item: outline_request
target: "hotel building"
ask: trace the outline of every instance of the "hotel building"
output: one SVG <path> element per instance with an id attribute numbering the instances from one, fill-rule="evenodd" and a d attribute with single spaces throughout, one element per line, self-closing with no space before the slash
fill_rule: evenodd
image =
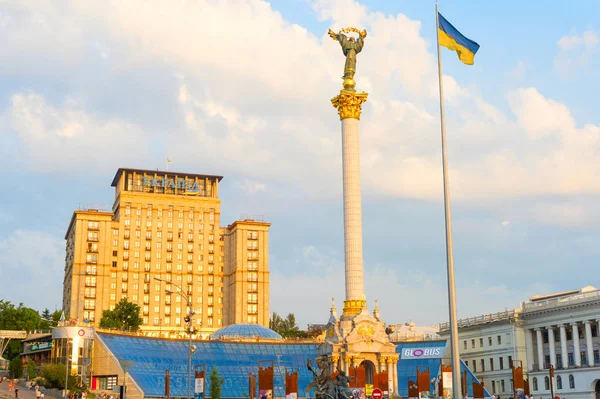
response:
<path id="1" fill-rule="evenodd" d="M 112 181 L 115 192 L 115 200 L 111 211 L 94 207 L 85 207 L 74 212 L 66 233 L 66 260 L 63 293 L 63 309 L 68 319 L 97 326 L 104 310 L 112 310 L 122 297 L 140 306 L 143 322 L 141 329 L 144 334 L 156 336 L 183 333 L 185 329 L 184 317 L 188 314 L 188 299 L 196 313 L 192 321 L 199 335 L 207 335 L 225 325 L 239 323 L 251 323 L 268 326 L 269 312 L 268 223 L 250 219 L 237 221 L 226 227 L 220 227 L 220 203 L 218 188 L 222 176 L 120 168 Z"/>

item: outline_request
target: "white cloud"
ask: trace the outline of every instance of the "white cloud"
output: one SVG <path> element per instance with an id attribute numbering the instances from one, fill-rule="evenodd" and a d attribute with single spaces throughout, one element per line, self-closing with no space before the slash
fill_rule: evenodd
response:
<path id="1" fill-rule="evenodd" d="M 158 136 L 146 120 L 150 115 L 100 113 L 88 108 L 85 91 L 67 101 L 36 93 L 15 92 L 2 120 L 20 140 L 31 168 L 49 171 L 88 166 L 113 169 L 124 164 L 143 165 L 160 151 L 174 156 L 182 167 L 198 167 L 198 159 L 220 174 L 238 174 L 267 186 L 284 180 L 304 189 L 308 197 L 339 195 L 341 146 L 338 119 L 328 100 L 339 91 L 344 60 L 339 46 L 324 33 L 317 35 L 287 21 L 266 2 L 255 0 L 233 3 L 223 2 L 151 3 L 141 2 L 62 2 L 60 9 L 73 24 L 65 34 L 76 43 L 92 43 L 93 53 L 106 60 L 113 74 L 128 73 L 131 77 L 153 65 L 174 79 L 165 88 L 170 95 L 155 97 L 163 104 L 170 135 L 161 135 L 159 143 L 150 142 Z M 370 92 L 361 121 L 362 187 L 374 194 L 436 200 L 442 196 L 437 83 L 434 48 L 422 35 L 420 22 L 401 14 L 385 15 L 351 1 L 337 2 L 324 0 L 311 3 L 318 17 L 336 29 L 353 24 L 368 29 L 365 48 L 358 56 L 357 86 Z M 594 149 L 598 142 L 599 128 L 593 124 L 580 127 L 565 104 L 544 97 L 536 88 L 523 88 L 507 93 L 511 114 L 505 114 L 500 107 L 476 94 L 477 88 L 464 88 L 451 76 L 444 76 L 447 105 L 448 144 L 452 199 L 470 201 L 552 194 L 594 194 L 600 192 L 600 184 L 595 178 L 600 160 Z M 29 38 L 38 48 L 50 43 L 69 52 L 71 59 L 85 58 L 86 46 L 65 44 L 51 31 Z M 560 41 L 561 51 L 593 51 L 597 46 L 594 32 L 590 31 Z M 19 18 L 30 21 L 41 15 L 46 24 L 57 24 L 53 8 L 25 4 L 19 10 Z M 90 157 L 89 153 L 102 153 L 102 157 Z M 132 82 L 131 90 L 142 90 Z"/>
<path id="2" fill-rule="evenodd" d="M 61 290 L 64 274 L 64 243 L 54 235 L 44 232 L 32 230 L 19 229 L 6 236 L 0 238 L 0 268 L 2 272 L 4 284 L 2 295 L 3 299 L 16 303 L 22 302 L 26 305 L 40 311 L 47 307 L 51 310 L 62 307 L 62 294 Z"/>
<path id="3" fill-rule="evenodd" d="M 98 168 L 111 171 L 117 166 L 136 160 L 141 163 L 146 153 L 146 141 L 140 129 L 133 125 L 123 121 L 109 119 L 103 120 L 87 113 L 77 100 L 68 100 L 57 108 L 35 93 L 16 93 L 11 97 L 10 106 L 3 116 L 4 121 L 20 140 L 24 150 L 16 161 L 30 169 L 45 171 L 61 171 L 77 168 L 83 171 L 92 171 Z"/>
<path id="4" fill-rule="evenodd" d="M 573 32 L 572 34 L 561 37 L 557 42 L 557 46 L 559 51 L 554 61 L 554 67 L 556 71 L 565 76 L 572 77 L 579 72 L 586 69 L 590 62 L 591 57 L 596 53 L 596 49 L 599 41 L 597 32 L 592 30 L 588 30 L 580 34 Z"/>

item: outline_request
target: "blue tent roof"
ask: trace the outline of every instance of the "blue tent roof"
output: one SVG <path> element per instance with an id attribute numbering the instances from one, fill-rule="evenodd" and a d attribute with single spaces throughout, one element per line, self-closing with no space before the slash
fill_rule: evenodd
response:
<path id="1" fill-rule="evenodd" d="M 278 333 L 265 327 L 255 324 L 234 324 L 222 328 L 218 330 L 211 335 L 211 339 L 215 340 L 224 339 L 246 338 L 247 339 L 258 338 L 281 340 L 282 338 Z"/>
<path id="2" fill-rule="evenodd" d="M 306 397 L 304 389 L 313 379 L 306 366 L 307 359 L 314 359 L 317 355 L 318 344 L 308 342 L 298 343 L 276 342 L 238 342 L 214 341 L 193 341 L 198 350 L 192 356 L 192 366 L 206 365 L 209 375 L 213 367 L 217 369 L 220 375 L 225 377 L 222 394 L 222 398 L 243 398 L 248 396 L 248 374 L 251 372 L 257 375 L 259 361 L 274 361 L 274 397 L 285 397 L 285 369 L 298 369 L 298 377 L 299 397 Z M 165 370 L 169 370 L 171 376 L 170 397 L 185 397 L 187 390 L 187 368 L 188 342 L 183 340 L 172 340 L 101 333 L 96 334 L 118 360 L 134 360 L 129 373 L 142 390 L 147 398 L 164 397 L 165 387 Z M 429 367 L 433 377 L 439 373 L 440 358 L 404 359 L 401 354 L 397 367 L 399 393 L 403 398 L 408 396 L 407 380 L 416 375 L 416 367 Z M 405 348 L 422 348 L 445 347 L 446 341 L 428 341 L 424 342 L 398 343 L 396 350 L 399 354 Z M 472 382 L 476 379 L 472 372 L 461 362 L 461 372 L 466 369 L 470 397 L 472 397 Z M 314 390 L 309 395 L 314 398 Z M 485 396 L 490 397 L 486 390 Z"/>

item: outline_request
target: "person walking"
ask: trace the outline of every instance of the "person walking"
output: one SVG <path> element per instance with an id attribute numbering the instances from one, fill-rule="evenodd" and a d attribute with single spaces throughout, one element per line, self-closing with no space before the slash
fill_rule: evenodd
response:
<path id="1" fill-rule="evenodd" d="M 16 386 L 14 387 L 15 393 L 15 399 L 16 399 L 20 398 L 18 396 L 19 389 L 18 386 Z"/>

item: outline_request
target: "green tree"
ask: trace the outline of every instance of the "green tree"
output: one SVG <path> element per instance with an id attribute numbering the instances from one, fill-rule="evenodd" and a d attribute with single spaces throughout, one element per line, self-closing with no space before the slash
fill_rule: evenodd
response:
<path id="1" fill-rule="evenodd" d="M 35 363 L 33 360 L 29 360 L 27 364 L 27 369 L 28 379 L 33 379 L 37 377 L 37 368 Z"/>
<path id="2" fill-rule="evenodd" d="M 222 390 L 222 386 L 224 379 L 219 374 L 217 368 L 213 367 L 210 374 L 209 379 L 210 384 L 209 388 L 210 398 L 213 399 L 221 399 Z"/>
<path id="3" fill-rule="evenodd" d="M 46 320 L 51 320 L 51 314 L 48 308 L 46 308 L 42 311 L 41 316 L 42 318 Z"/>
<path id="4" fill-rule="evenodd" d="M 41 370 L 41 375 L 46 382 L 46 388 L 64 389 L 65 383 L 66 369 L 64 363 L 59 363 L 57 364 L 48 364 L 42 365 Z M 68 382 L 68 389 L 71 390 L 75 387 L 77 383 L 77 377 L 74 375 L 69 375 Z"/>
<path id="5" fill-rule="evenodd" d="M 0 300 L 0 330 L 14 330 L 31 331 L 40 329 L 41 322 L 39 314 L 33 309 L 26 307 L 21 303 L 18 307 L 11 303 L 10 301 Z M 21 350 L 21 340 L 11 340 L 9 343 L 4 355 L 9 361 L 20 354 Z"/>
<path id="6" fill-rule="evenodd" d="M 23 366 L 21 358 L 17 356 L 13 358 L 9 364 L 9 372 L 13 379 L 14 378 L 21 378 L 23 375 Z"/>
<path id="7" fill-rule="evenodd" d="M 100 328 L 111 329 L 117 329 L 123 331 L 137 331 L 144 320 L 139 316 L 140 310 L 140 306 L 130 302 L 126 298 L 122 298 L 116 305 L 113 311 L 107 310 L 103 311 L 99 326 Z"/>
<path id="8" fill-rule="evenodd" d="M 298 326 L 295 319 L 295 315 L 291 313 L 284 319 L 276 313 L 274 312 L 269 322 L 269 328 L 281 335 L 284 338 L 290 338 L 301 337 L 304 335 Z"/>

